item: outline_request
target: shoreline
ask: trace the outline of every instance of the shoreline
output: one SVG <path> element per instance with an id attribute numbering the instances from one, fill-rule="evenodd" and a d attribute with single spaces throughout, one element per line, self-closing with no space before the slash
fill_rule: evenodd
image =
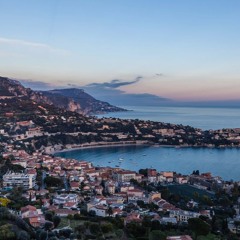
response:
<path id="1" fill-rule="evenodd" d="M 199 148 L 218 149 L 239 149 L 240 147 L 236 146 L 218 146 L 220 147 L 214 146 L 207 146 L 203 145 L 201 146 L 187 145 L 189 146 L 181 145 L 164 145 L 156 144 L 146 141 L 140 142 L 136 142 L 132 141 L 128 142 L 127 141 L 125 142 L 109 142 L 103 143 L 105 142 L 90 144 L 83 144 L 75 146 L 71 146 L 70 148 L 65 148 L 61 150 L 51 151 L 53 152 L 49 153 L 54 155 L 58 153 L 68 152 L 78 150 L 86 149 L 103 148 L 115 147 L 142 146 L 156 147 L 169 148 L 174 148 L 178 149 L 185 148 Z"/>
<path id="2" fill-rule="evenodd" d="M 104 148 L 112 147 L 116 147 L 133 146 L 154 146 L 154 145 L 148 142 L 114 142 L 109 143 L 109 142 L 105 144 L 103 143 L 96 143 L 91 145 L 87 144 L 82 144 L 82 145 L 70 148 L 66 148 L 61 150 L 53 151 L 52 153 L 53 155 L 59 153 L 67 152 L 84 149 Z"/>

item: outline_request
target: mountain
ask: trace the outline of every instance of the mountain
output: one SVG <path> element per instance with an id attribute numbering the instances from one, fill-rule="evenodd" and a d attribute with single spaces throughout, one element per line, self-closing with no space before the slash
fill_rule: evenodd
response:
<path id="1" fill-rule="evenodd" d="M 69 89 L 58 89 L 49 91 L 41 92 L 42 94 L 51 98 L 55 105 L 58 106 L 58 102 L 53 100 L 55 96 L 56 96 L 69 99 L 73 100 L 80 108 L 75 110 L 76 111 L 80 110 L 80 112 L 84 114 L 101 113 L 122 111 L 126 110 L 112 105 L 107 102 L 104 102 L 96 99 L 84 91 L 85 90 L 75 88 L 71 88 Z"/>
<path id="2" fill-rule="evenodd" d="M 26 96 L 31 94 L 31 89 L 23 87 L 20 83 L 20 82 L 13 80 L 10 79 L 5 77 L 0 77 L 0 97 L 3 98 L 9 98 L 19 96 Z"/>
<path id="3" fill-rule="evenodd" d="M 70 111 L 74 111 L 83 114 L 96 114 L 106 112 L 120 111 L 124 111 L 124 109 L 113 106 L 108 103 L 97 100 L 90 95 L 86 93 L 80 89 L 67 89 L 47 91 L 34 91 L 29 88 L 25 88 L 20 82 L 4 77 L 0 77 L 0 99 L 6 98 L 23 97 L 27 97 L 32 100 L 36 102 L 50 104 L 62 109 Z"/>

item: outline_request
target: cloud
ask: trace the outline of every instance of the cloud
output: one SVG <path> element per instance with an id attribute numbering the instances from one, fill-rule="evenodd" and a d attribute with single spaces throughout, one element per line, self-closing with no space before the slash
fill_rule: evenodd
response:
<path id="1" fill-rule="evenodd" d="M 116 79 L 109 81 L 111 82 L 97 83 L 92 83 L 85 86 L 86 87 L 90 87 L 105 88 L 114 89 L 118 88 L 122 86 L 130 85 L 134 84 L 138 82 L 144 77 L 141 76 L 136 77 L 133 81 L 124 81 Z"/>
<path id="2" fill-rule="evenodd" d="M 41 43 L 33 42 L 17 39 L 13 39 L 0 37 L 0 44 L 14 45 L 15 46 L 25 47 L 37 49 L 43 50 L 60 54 L 69 54 L 70 52 L 66 50 L 62 49 L 55 48 L 49 45 Z"/>
<path id="3" fill-rule="evenodd" d="M 153 106 L 157 106 L 166 102 L 170 100 L 156 95 L 145 93 L 133 94 L 124 92 L 124 91 L 119 89 L 119 87 L 134 84 L 142 80 L 144 78 L 141 76 L 137 76 L 134 80 L 130 81 L 125 81 L 116 79 L 109 81 L 111 82 L 97 83 L 93 83 L 82 87 L 85 91 L 93 96 L 98 99 L 104 101 L 106 101 L 112 104 L 121 106 L 142 105 Z"/>

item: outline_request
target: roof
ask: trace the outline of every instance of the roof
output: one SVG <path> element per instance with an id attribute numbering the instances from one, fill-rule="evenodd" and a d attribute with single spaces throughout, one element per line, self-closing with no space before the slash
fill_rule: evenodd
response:
<path id="1" fill-rule="evenodd" d="M 21 212 L 32 211 L 36 211 L 37 210 L 36 207 L 29 205 L 26 206 L 21 208 Z"/>

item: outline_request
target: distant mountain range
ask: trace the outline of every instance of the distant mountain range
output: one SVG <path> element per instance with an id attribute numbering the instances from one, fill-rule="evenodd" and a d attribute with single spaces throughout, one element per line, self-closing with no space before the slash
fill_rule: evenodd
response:
<path id="1" fill-rule="evenodd" d="M 85 115 L 92 114 L 96 114 L 110 112 L 125 111 L 127 110 L 112 105 L 106 102 L 100 101 L 85 92 L 84 90 L 75 88 L 68 89 L 64 89 L 45 91 L 34 91 L 29 88 L 25 88 L 20 82 L 4 77 L 0 77 L 0 98 L 4 98 L 23 97 L 23 96 L 28 97 L 32 100 L 37 102 L 41 102 L 52 105 L 70 111 L 74 111 Z"/>

